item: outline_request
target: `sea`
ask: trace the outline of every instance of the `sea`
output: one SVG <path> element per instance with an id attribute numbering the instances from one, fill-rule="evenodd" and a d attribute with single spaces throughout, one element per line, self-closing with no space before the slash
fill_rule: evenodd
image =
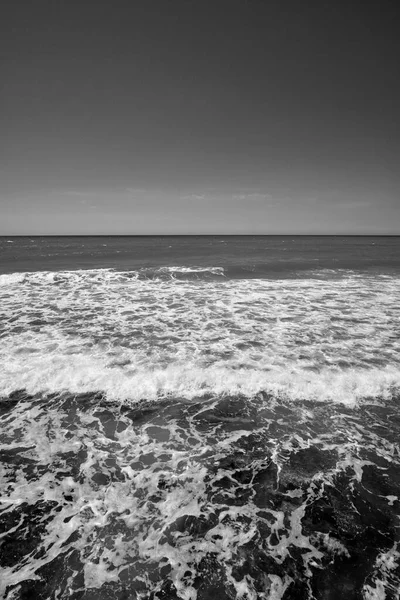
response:
<path id="1" fill-rule="evenodd" d="M 49 600 L 395 600 L 400 594 L 400 237 L 322 236 L 100 236 L 96 237 L 1 237 L 0 245 L 0 598 Z"/>

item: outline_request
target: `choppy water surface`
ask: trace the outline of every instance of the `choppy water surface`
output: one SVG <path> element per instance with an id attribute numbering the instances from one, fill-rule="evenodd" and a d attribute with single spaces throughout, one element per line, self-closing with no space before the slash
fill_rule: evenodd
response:
<path id="1" fill-rule="evenodd" d="M 70 260 L 69 269 L 0 274 L 0 598 L 114 599 L 354 599 L 379 600 L 399 598 L 400 576 L 399 528 L 400 490 L 400 276 L 393 263 L 384 267 L 302 269 L 268 277 L 237 275 L 249 256 L 233 274 L 227 264 L 195 262 L 191 259 L 179 265 L 143 262 L 134 269 L 78 269 Z"/>

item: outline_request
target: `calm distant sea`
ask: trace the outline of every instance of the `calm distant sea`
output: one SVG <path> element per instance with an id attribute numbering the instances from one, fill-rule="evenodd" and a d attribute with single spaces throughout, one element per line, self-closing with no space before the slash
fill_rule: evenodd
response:
<path id="1" fill-rule="evenodd" d="M 72 237 L 0 237 L 0 273 L 31 271 L 50 271 L 105 268 L 120 270 L 132 270 L 150 267 L 171 266 L 224 267 L 226 277 L 252 277 L 301 276 L 304 270 L 327 269 L 353 269 L 357 271 L 374 270 L 400 270 L 400 237 L 328 236 L 135 236 L 106 236 Z"/>
<path id="2" fill-rule="evenodd" d="M 399 522 L 400 495 L 400 237 L 282 236 L 152 236 L 142 237 L 0 237 L 0 597 L 9 600 L 28 598 L 83 600 L 123 599 L 154 600 L 270 600 L 354 599 L 375 600 L 399 598 L 400 580 Z"/>

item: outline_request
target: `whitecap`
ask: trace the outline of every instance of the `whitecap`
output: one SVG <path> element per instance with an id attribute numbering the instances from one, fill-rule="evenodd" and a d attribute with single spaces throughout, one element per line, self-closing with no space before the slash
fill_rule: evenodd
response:
<path id="1" fill-rule="evenodd" d="M 112 398 L 135 401 L 143 397 L 154 400 L 171 395 L 192 398 L 207 394 L 243 394 L 248 396 L 264 392 L 295 400 L 307 398 L 353 405 L 365 399 L 388 399 L 398 392 L 400 385 L 400 323 L 397 299 L 400 295 L 400 280 L 396 278 L 348 275 L 339 279 L 298 279 L 294 280 L 226 279 L 221 267 L 170 267 L 151 269 L 152 277 L 144 276 L 143 271 L 118 271 L 107 269 L 6 274 L 0 276 L 0 359 L 4 367 L 0 374 L 0 390 L 3 395 L 24 387 L 29 391 L 102 391 Z M 212 273 L 216 278 L 174 278 L 175 273 L 204 274 Z"/>

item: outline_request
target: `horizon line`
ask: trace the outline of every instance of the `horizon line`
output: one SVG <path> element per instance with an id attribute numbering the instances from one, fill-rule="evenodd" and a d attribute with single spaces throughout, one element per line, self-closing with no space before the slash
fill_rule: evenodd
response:
<path id="1" fill-rule="evenodd" d="M 113 233 L 111 234 L 104 233 L 96 234 L 49 233 L 43 234 L 4 234 L 0 233 L 0 238 L 16 238 L 61 237 L 284 237 L 288 236 L 293 237 L 400 237 L 400 232 L 398 233 L 272 233 L 195 233 L 184 234 L 180 233 L 172 233 L 166 234 L 158 233 L 136 234 Z"/>

